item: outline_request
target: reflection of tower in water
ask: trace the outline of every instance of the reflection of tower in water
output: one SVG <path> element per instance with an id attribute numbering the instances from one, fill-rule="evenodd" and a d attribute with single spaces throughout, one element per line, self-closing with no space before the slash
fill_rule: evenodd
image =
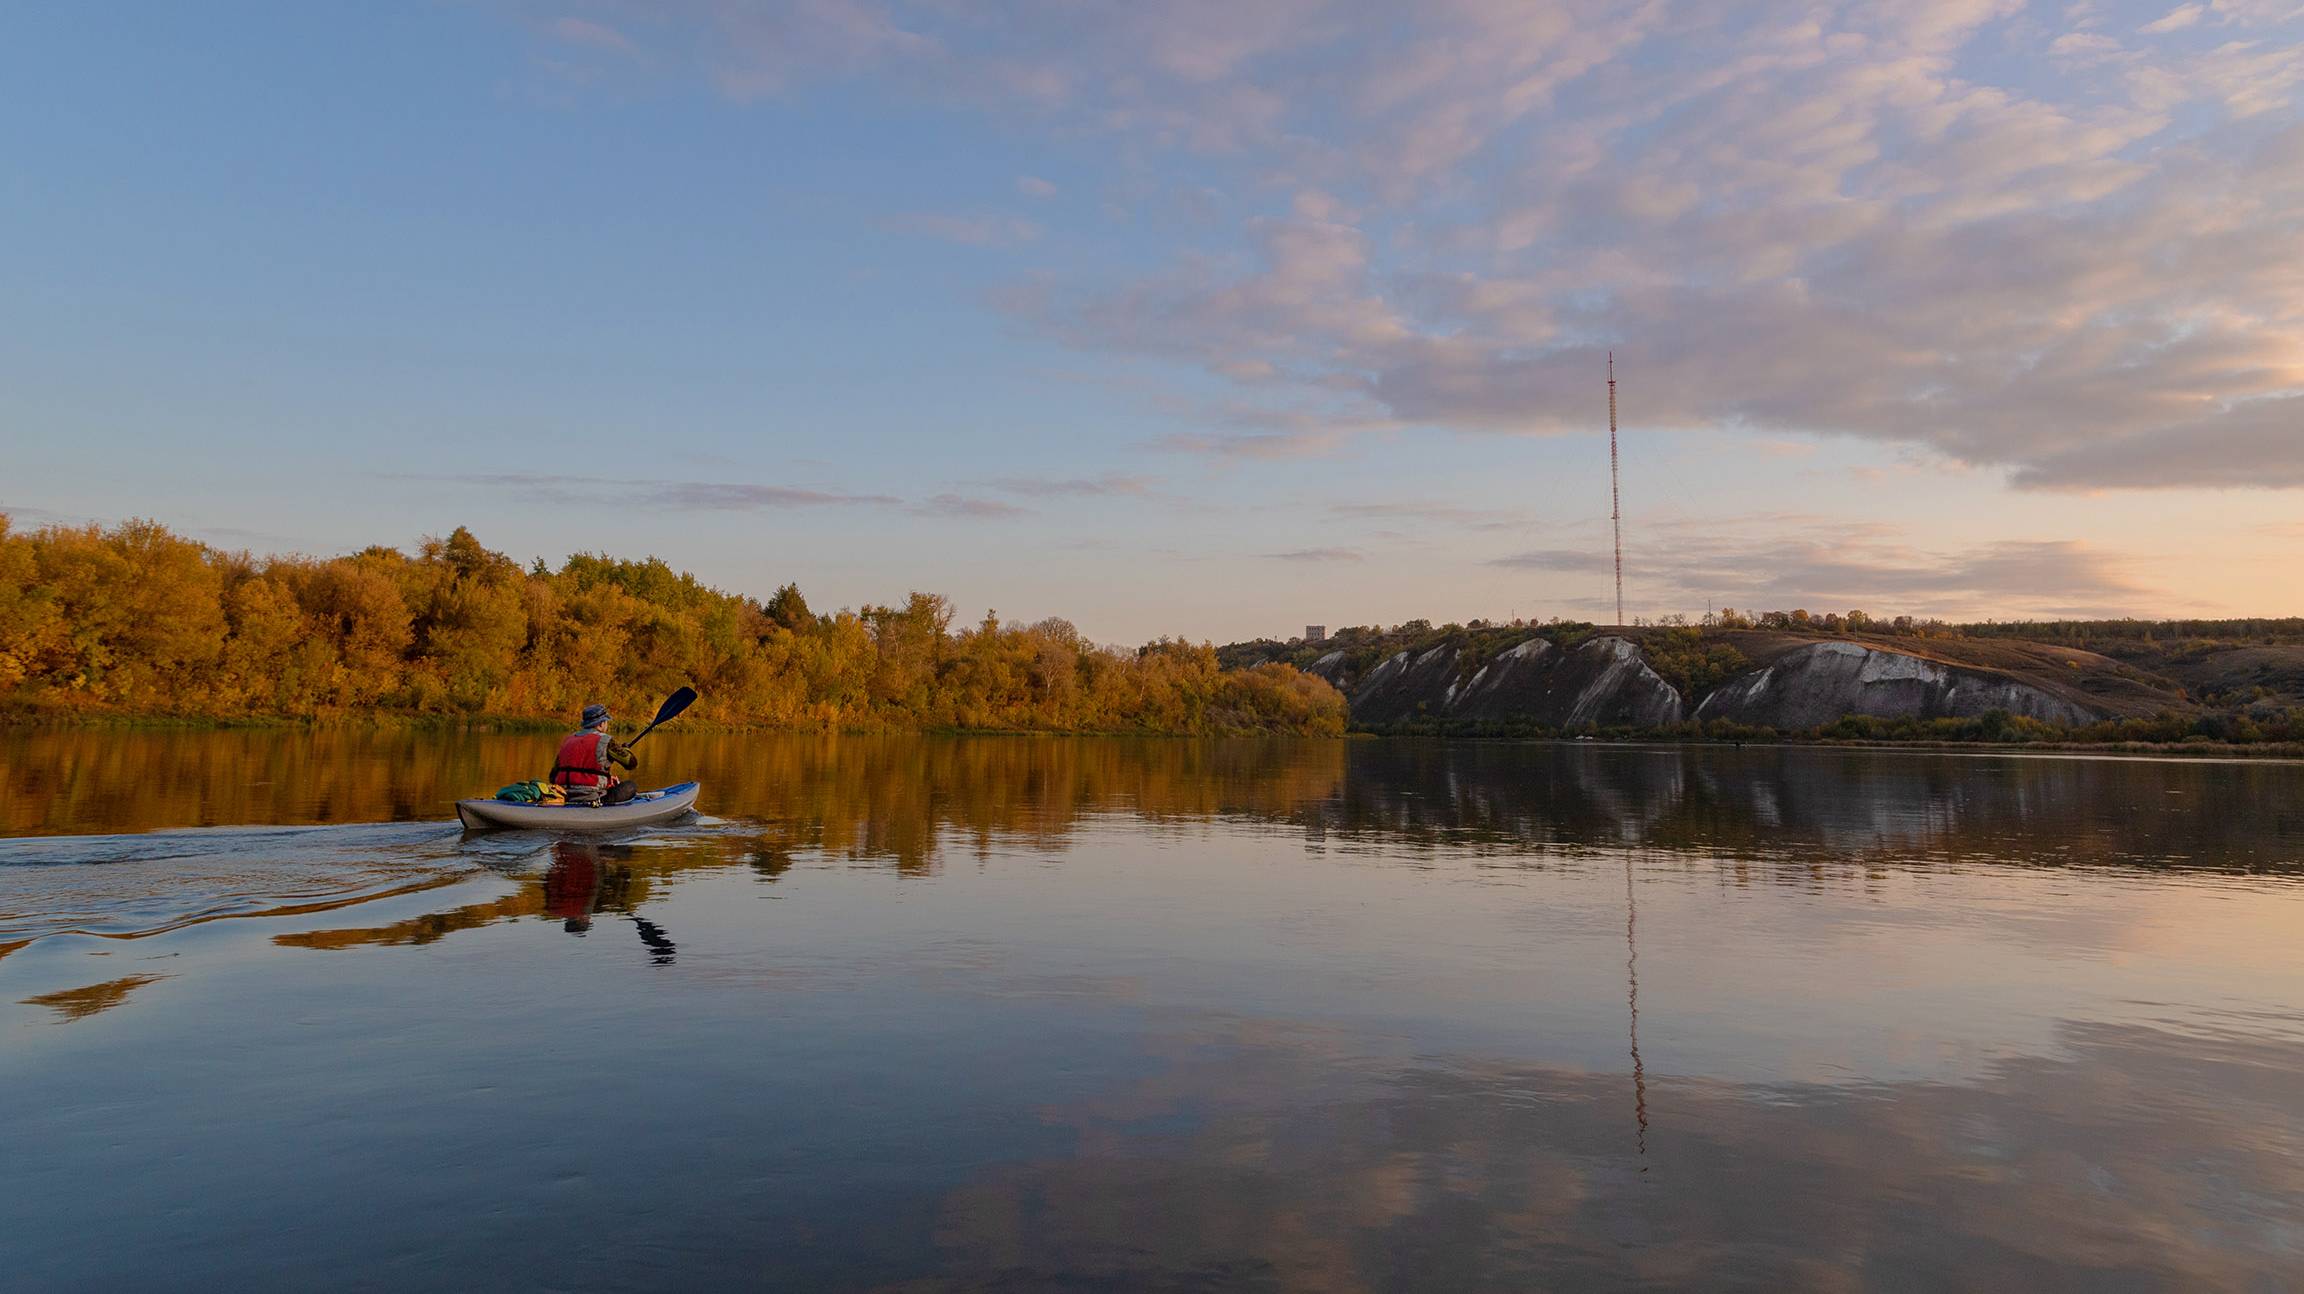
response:
<path id="1" fill-rule="evenodd" d="M 1628 1021 L 1630 1052 L 1633 1065 L 1634 1107 L 1637 1129 L 1636 1137 L 1639 1156 L 1645 1157 L 1648 1120 L 1646 1111 L 1644 1071 L 1638 1039 L 1636 904 L 1633 856 L 1628 852 L 1625 858 L 1627 913 L 1627 937 Z"/>

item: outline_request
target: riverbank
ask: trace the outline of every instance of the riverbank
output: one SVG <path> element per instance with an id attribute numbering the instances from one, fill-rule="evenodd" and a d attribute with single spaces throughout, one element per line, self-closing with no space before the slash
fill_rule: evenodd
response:
<path id="1" fill-rule="evenodd" d="M 1463 728 L 1393 726 L 1315 733 L 1262 729 L 1192 732 L 1145 729 L 1054 729 L 867 726 L 799 727 L 682 718 L 681 728 L 698 734 L 782 736 L 924 737 L 1341 737 L 1357 741 L 1430 740 L 1500 743 L 1593 743 L 1618 746 L 1779 747 L 1989 753 L 2025 753 L 2218 759 L 2304 760 L 2304 742 L 2151 741 L 1866 739 L 1787 734 L 1708 737 L 1677 732 L 1584 734 Z M 466 717 L 394 713 L 303 718 L 273 717 L 211 718 L 163 715 L 0 713 L 0 723 L 29 731 L 150 733 L 193 732 L 545 735 L 567 730 L 568 720 L 509 716 Z"/>
<path id="2" fill-rule="evenodd" d="M 1541 738 L 1489 738 L 1457 737 L 1448 740 L 1533 740 L 1627 746 L 1649 746 L 1813 748 L 1858 751 L 1896 751 L 1953 754 L 2004 755 L 2015 754 L 2117 756 L 2198 759 L 2243 759 L 2277 761 L 2304 761 L 2304 743 L 2130 742 L 2096 743 L 2072 741 L 1997 742 L 1925 741 L 1872 741 L 1830 738 L 1783 737 L 1742 740 L 1675 737 Z"/>
<path id="3" fill-rule="evenodd" d="M 1566 734 L 1555 731 L 1499 730 L 1493 725 L 1482 728 L 1396 725 L 1384 728 L 1354 728 L 1351 737 L 1368 740 L 1409 739 L 1502 743 L 1531 742 L 1633 746 L 1685 746 L 1703 748 L 1773 747 L 1992 753 L 2054 753 L 2214 758 L 2304 759 L 2304 742 L 2225 742 L 2197 739 L 2170 742 L 2055 739 L 1997 740 L 1858 738 L 1776 733 L 1710 737 L 1681 731 L 1617 731 L 1589 734 Z"/>

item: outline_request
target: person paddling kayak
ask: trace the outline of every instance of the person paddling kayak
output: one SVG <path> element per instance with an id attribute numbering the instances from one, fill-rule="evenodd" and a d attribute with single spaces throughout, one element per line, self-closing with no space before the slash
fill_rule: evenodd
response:
<path id="1" fill-rule="evenodd" d="M 590 704 L 582 711 L 580 729 L 561 740 L 549 781 L 589 799 L 596 793 L 604 803 L 616 803 L 619 799 L 617 788 L 624 787 L 622 798 L 629 799 L 632 789 L 613 774 L 612 767 L 620 766 L 629 771 L 637 768 L 636 756 L 629 748 L 615 742 L 606 729 L 612 717 L 606 705 Z"/>

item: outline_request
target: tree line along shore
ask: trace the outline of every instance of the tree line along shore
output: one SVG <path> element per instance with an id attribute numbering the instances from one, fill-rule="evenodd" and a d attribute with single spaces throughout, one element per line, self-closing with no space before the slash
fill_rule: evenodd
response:
<path id="1" fill-rule="evenodd" d="M 792 729 L 1341 734 L 1349 720 L 1343 699 L 1326 683 L 1281 664 L 1224 670 L 1211 646 L 1167 638 L 1133 650 L 1095 645 L 1064 620 L 955 626 L 949 600 L 916 592 L 900 604 L 818 614 L 789 583 L 765 601 L 712 589 L 658 561 L 575 555 L 555 570 L 520 566 L 460 529 L 409 554 L 381 546 L 338 558 L 256 557 L 195 542 L 150 521 L 18 530 L 0 513 L 0 706 L 20 720 L 93 721 L 122 718 L 227 721 L 366 719 L 560 721 L 596 700 L 636 716 L 682 684 L 701 691 L 696 717 L 728 726 Z"/>
<path id="2" fill-rule="evenodd" d="M 17 529 L 0 513 L 0 709 L 20 722 L 559 724 L 594 699 L 636 716 L 683 683 L 704 693 L 694 717 L 716 727 L 806 730 L 1338 735 L 1346 731 L 1473 736 L 2081 745 L 2134 749 L 2245 747 L 2264 753 L 2304 744 L 2304 618 L 1958 624 L 1847 613 L 1721 611 L 1702 620 L 1606 627 L 1566 620 L 1353 627 L 1314 642 L 1262 640 L 1216 647 L 1168 638 L 1132 650 L 1091 644 L 1066 622 L 956 624 L 947 599 L 916 592 L 900 604 L 818 614 L 791 583 L 762 600 L 712 589 L 659 561 L 584 555 L 524 568 L 460 529 L 409 554 L 383 546 L 336 558 L 257 557 L 196 542 L 154 522 Z M 1952 715 L 1925 703 L 1912 713 L 1825 712 L 1812 705 L 1828 678 L 1778 688 L 1778 703 L 1721 707 L 1703 698 L 1747 694 L 1762 671 L 1787 672 L 1825 644 L 2005 689 L 2025 705 Z M 1610 665 L 1610 651 L 1638 662 L 1631 673 Z"/>

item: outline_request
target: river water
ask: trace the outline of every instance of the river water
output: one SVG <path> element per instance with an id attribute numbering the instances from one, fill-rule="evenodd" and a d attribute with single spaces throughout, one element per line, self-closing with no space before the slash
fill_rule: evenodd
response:
<path id="1" fill-rule="evenodd" d="M 642 748 L 651 776 L 702 779 L 704 819 L 609 839 L 460 834 L 446 804 L 547 764 L 549 736 L 32 732 L 0 744 L 0 1283 L 9 1288 L 1417 1289 L 2291 1289 L 2304 1279 L 2304 766 L 1793 749 L 1534 744 L 742 737 L 662 732 Z"/>

